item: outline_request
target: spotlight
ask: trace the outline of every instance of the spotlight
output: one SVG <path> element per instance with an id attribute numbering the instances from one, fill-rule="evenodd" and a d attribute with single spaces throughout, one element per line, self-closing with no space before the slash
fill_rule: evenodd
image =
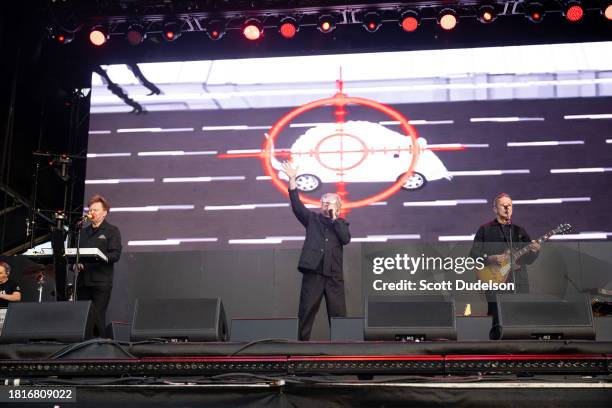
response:
<path id="1" fill-rule="evenodd" d="M 103 28 L 100 26 L 95 26 L 97 27 L 92 28 L 89 34 L 89 39 L 92 44 L 96 46 L 100 46 L 104 45 L 107 41 L 109 37 L 107 31 Z"/>
<path id="2" fill-rule="evenodd" d="M 207 34 L 211 40 L 217 40 L 224 36 L 225 34 L 225 26 L 223 22 L 218 20 L 214 20 L 209 22 L 205 25 Z"/>
<path id="3" fill-rule="evenodd" d="M 417 29 L 420 22 L 420 18 L 418 12 L 411 10 L 407 10 L 409 11 L 404 12 L 401 17 L 400 24 L 403 30 L 407 32 L 413 32 Z"/>
<path id="4" fill-rule="evenodd" d="M 297 22 L 294 18 L 290 17 L 282 18 L 279 28 L 279 32 L 283 38 L 287 39 L 291 39 L 295 36 L 299 29 Z"/>
<path id="5" fill-rule="evenodd" d="M 136 46 L 142 43 L 146 37 L 146 33 L 143 26 L 139 24 L 131 24 L 125 36 L 130 45 Z"/>
<path id="6" fill-rule="evenodd" d="M 245 38 L 251 41 L 255 41 L 261 38 L 263 34 L 263 29 L 262 25 L 258 20 L 254 19 L 249 19 L 243 24 L 242 32 Z"/>
<path id="7" fill-rule="evenodd" d="M 458 21 L 457 16 L 455 11 L 451 9 L 443 9 L 438 16 L 438 22 L 442 29 L 449 31 L 455 28 Z"/>
<path id="8" fill-rule="evenodd" d="M 602 13 L 607 20 L 612 20 L 612 4 L 608 3 L 609 4 L 605 4 L 602 8 Z"/>
<path id="9" fill-rule="evenodd" d="M 581 4 L 577 1 L 571 1 L 566 3 L 564 7 L 564 16 L 568 21 L 573 23 L 581 21 L 584 15 L 584 10 Z"/>
<path id="10" fill-rule="evenodd" d="M 333 16 L 329 15 L 322 15 L 319 19 L 318 25 L 317 28 L 323 33 L 328 33 L 332 31 L 336 28 L 336 24 L 335 19 Z"/>
<path id="11" fill-rule="evenodd" d="M 376 32 L 381 26 L 381 19 L 378 13 L 374 12 L 370 12 L 366 13 L 363 19 L 362 25 L 366 30 L 367 31 L 371 33 Z"/>
<path id="12" fill-rule="evenodd" d="M 65 31 L 67 32 L 61 31 L 63 32 L 56 32 L 58 33 L 51 32 L 51 38 L 60 44 L 67 44 L 73 41 L 74 37 L 74 33 Z"/>
<path id="13" fill-rule="evenodd" d="M 164 39 L 169 42 L 174 41 L 180 37 L 182 33 L 180 24 L 178 22 L 172 21 L 164 24 L 163 30 L 162 34 Z"/>
<path id="14" fill-rule="evenodd" d="M 538 23 L 542 21 L 544 16 L 545 11 L 543 5 L 537 2 L 530 2 L 525 7 L 525 15 L 530 21 L 534 23 Z"/>
<path id="15" fill-rule="evenodd" d="M 478 20 L 483 23 L 487 24 L 492 22 L 496 19 L 497 15 L 494 7 L 490 5 L 482 5 L 478 10 Z"/>

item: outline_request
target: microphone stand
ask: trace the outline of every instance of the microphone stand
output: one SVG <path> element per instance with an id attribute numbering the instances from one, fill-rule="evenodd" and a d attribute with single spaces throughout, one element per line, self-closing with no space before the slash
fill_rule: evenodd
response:
<path id="1" fill-rule="evenodd" d="M 512 223 L 510 215 L 509 217 L 508 209 L 509 208 L 505 207 L 505 212 L 508 217 L 509 233 L 509 251 L 510 269 L 510 273 L 512 273 L 513 279 L 516 284 L 516 278 L 514 274 L 514 262 L 515 262 L 513 254 L 513 250 Z M 516 292 L 516 287 L 515 290 Z"/>
<path id="2" fill-rule="evenodd" d="M 73 294 L 71 298 L 72 301 L 77 301 L 77 282 L 78 276 L 80 272 L 79 270 L 80 258 L 80 237 L 83 224 L 85 220 L 81 220 L 77 223 L 76 242 L 76 246 L 75 265 L 74 269 L 73 290 Z"/>

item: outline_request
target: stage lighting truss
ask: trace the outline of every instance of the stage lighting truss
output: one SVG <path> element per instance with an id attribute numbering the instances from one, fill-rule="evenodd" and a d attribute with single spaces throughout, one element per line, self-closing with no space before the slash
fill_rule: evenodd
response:
<path id="1" fill-rule="evenodd" d="M 403 32 L 411 33 L 419 29 L 433 30 L 437 24 L 444 31 L 452 31 L 460 19 L 475 19 L 484 24 L 490 24 L 503 17 L 513 15 L 523 15 L 535 24 L 541 22 L 545 14 L 574 23 L 584 20 L 587 15 L 600 13 L 605 19 L 612 20 L 612 5 L 609 0 L 528 0 L 516 2 L 505 0 L 467 0 L 461 3 L 453 0 L 449 2 L 419 3 L 407 8 L 405 2 L 369 4 L 344 2 L 324 8 L 309 7 L 280 9 L 219 10 L 211 13 L 194 8 L 169 16 L 158 13 L 144 13 L 134 21 L 134 13 L 124 16 L 113 14 L 105 18 L 96 15 L 94 22 L 81 21 L 79 27 L 96 28 L 89 31 L 89 40 L 96 46 L 103 46 L 110 37 L 125 37 L 130 44 L 139 45 L 149 36 L 161 36 L 167 41 L 175 41 L 184 32 L 205 32 L 211 40 L 219 40 L 229 33 L 236 33 L 239 38 L 246 38 L 252 41 L 261 40 L 265 30 L 276 31 L 283 39 L 293 39 L 301 29 L 311 34 L 316 29 L 325 34 L 330 33 L 340 26 L 359 26 L 371 33 L 378 32 L 383 23 L 398 24 Z M 49 28 L 49 38 L 60 44 L 67 44 L 75 38 L 77 31 L 67 31 L 55 21 Z"/>

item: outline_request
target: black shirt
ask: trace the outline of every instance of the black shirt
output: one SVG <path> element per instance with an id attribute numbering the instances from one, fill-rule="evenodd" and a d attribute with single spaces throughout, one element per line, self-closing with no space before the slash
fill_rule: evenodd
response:
<path id="1" fill-rule="evenodd" d="M 96 228 L 91 224 L 81 230 L 80 243 L 80 248 L 98 248 L 105 254 L 108 259 L 108 263 L 88 263 L 82 262 L 85 269 L 79 275 L 79 284 L 89 286 L 112 286 L 113 280 L 113 264 L 119 260 L 122 249 L 120 232 L 118 228 L 105 220 Z"/>
<path id="2" fill-rule="evenodd" d="M 308 210 L 299 198 L 298 190 L 288 190 L 293 212 L 302 225 L 306 228 L 306 235 L 298 266 L 301 273 L 318 273 L 327 276 L 334 276 L 342 278 L 343 253 L 343 246 L 349 243 L 351 239 L 349 228 L 349 223 L 342 218 L 332 220 L 322 214 Z"/>
<path id="3" fill-rule="evenodd" d="M 525 229 L 515 224 L 500 224 L 498 220 L 494 219 L 493 221 L 480 226 L 475 236 L 472 248 L 470 252 L 470 257 L 474 258 L 481 257 L 486 259 L 489 256 L 502 254 L 510 248 L 510 233 L 512 233 L 512 248 L 513 252 L 521 249 L 532 241 Z M 524 292 L 528 291 L 528 279 L 525 266 L 534 262 L 537 258 L 539 253 L 534 253 L 530 251 L 517 260 L 521 267 L 518 271 L 511 272 L 511 276 L 508 277 L 508 282 L 516 282 L 518 292 Z"/>
<path id="4" fill-rule="evenodd" d="M 21 290 L 17 282 L 13 281 L 9 279 L 4 283 L 0 284 L 0 294 L 8 294 L 8 295 L 12 294 L 16 292 L 21 292 Z M 0 299 L 0 307 L 8 307 L 9 301 L 5 299 Z"/>

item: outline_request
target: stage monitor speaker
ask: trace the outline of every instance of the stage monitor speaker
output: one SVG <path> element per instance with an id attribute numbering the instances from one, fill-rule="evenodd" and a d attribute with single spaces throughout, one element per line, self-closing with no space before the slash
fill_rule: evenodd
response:
<path id="1" fill-rule="evenodd" d="M 66 343 L 80 342 L 100 335 L 100 330 L 96 324 L 92 303 L 88 301 L 80 301 L 76 302 L 45 302 L 41 303 L 25 302 L 10 302 L 0 338 L 3 343 L 23 343 L 41 341 L 54 341 Z"/>
<path id="2" fill-rule="evenodd" d="M 330 326 L 330 341 L 364 341 L 364 317 L 358 317 L 350 318 L 346 317 L 332 317 Z"/>
<path id="3" fill-rule="evenodd" d="M 589 297 L 585 294 L 574 294 L 561 298 L 550 295 L 532 294 L 497 294 L 497 300 L 499 323 L 501 327 L 501 339 L 542 339 L 546 340 L 563 339 L 595 339 L 595 333 Z"/>
<path id="4" fill-rule="evenodd" d="M 276 339 L 297 340 L 298 326 L 298 318 L 272 318 L 268 319 L 250 318 L 244 318 L 242 319 L 232 319 L 231 332 L 230 337 L 231 341 L 242 342 L 248 342 L 266 339 Z"/>
<path id="5" fill-rule="evenodd" d="M 164 339 L 180 341 L 227 341 L 227 324 L 223 305 L 220 298 L 200 298 L 198 299 L 137 299 L 135 303 L 131 334 L 132 341 L 138 341 L 154 339 Z"/>
<path id="6" fill-rule="evenodd" d="M 365 303 L 365 325 L 364 336 L 365 340 L 417 341 L 442 339 L 453 340 L 457 339 L 454 299 L 437 296 L 414 296 L 410 297 L 368 297 Z"/>

